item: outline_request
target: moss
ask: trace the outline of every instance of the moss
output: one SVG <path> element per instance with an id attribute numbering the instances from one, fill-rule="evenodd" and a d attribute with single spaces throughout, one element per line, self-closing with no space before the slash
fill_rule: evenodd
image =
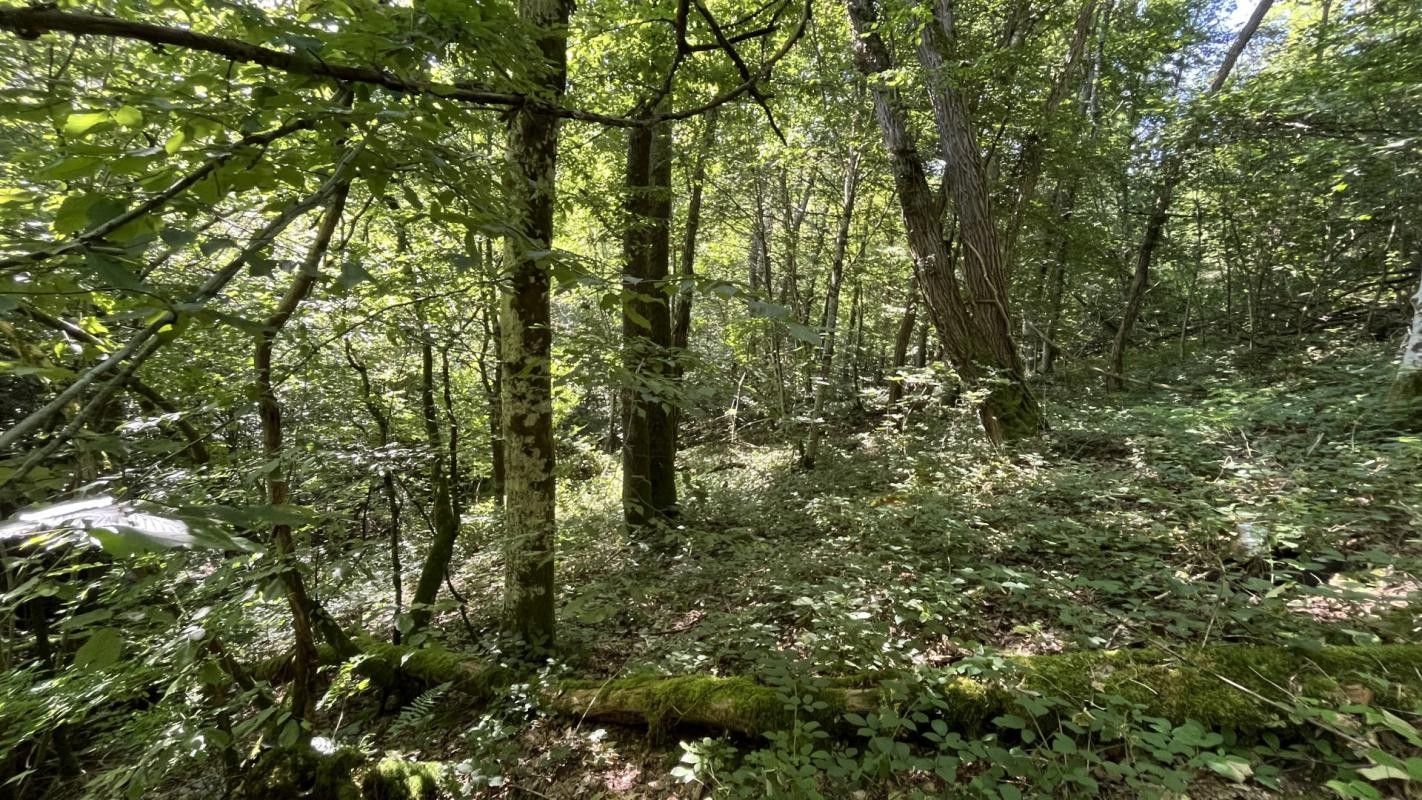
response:
<path id="1" fill-rule="evenodd" d="M 286 748 L 275 748 L 263 752 L 247 770 L 232 796 L 238 800 L 280 800 L 315 797 L 331 800 L 360 800 L 360 792 L 352 778 L 352 772 L 364 758 L 358 751 L 343 749 L 331 754 L 321 754 L 308 749 Z"/>
<path id="2" fill-rule="evenodd" d="M 1230 646 L 1175 652 L 1152 649 L 1083 652 L 1013 658 L 1020 671 L 1017 681 L 987 682 L 945 673 L 934 691 L 945 707 L 937 713 L 954 730 L 966 733 L 983 729 L 993 717 L 1007 711 L 1024 712 L 1015 699 L 1023 692 L 1066 698 L 1082 709 L 1115 698 L 1177 723 L 1192 719 L 1210 727 L 1253 733 L 1276 722 L 1280 714 L 1271 702 L 1290 703 L 1298 696 L 1325 698 L 1341 696 L 1347 684 L 1363 682 L 1365 676 L 1386 678 L 1397 692 L 1422 695 L 1422 646 L 1330 647 L 1308 653 L 1277 647 Z M 776 689 L 747 679 L 692 675 L 688 676 L 627 678 L 608 682 L 565 682 L 551 704 L 557 712 L 647 726 L 658 739 L 680 724 L 752 734 L 788 727 L 792 720 Z M 816 696 L 829 704 L 813 716 L 828 728 L 845 728 L 840 719 L 846 711 L 869 712 L 893 701 L 865 675 L 835 681 Z M 882 686 L 891 675 L 883 674 L 877 685 Z"/>
<path id="3" fill-rule="evenodd" d="M 564 683 L 555 706 L 563 711 L 645 723 L 652 738 L 660 739 L 678 725 L 694 725 L 754 734 L 783 727 L 792 719 L 775 689 L 745 678 L 723 678 L 705 675 L 688 675 L 672 677 L 633 677 L 603 683 L 571 681 Z"/>
<path id="4" fill-rule="evenodd" d="M 434 800 L 444 779 L 444 766 L 436 762 L 415 762 L 396 759 L 383 759 L 363 771 L 361 782 L 362 796 L 368 800 Z"/>
<path id="5" fill-rule="evenodd" d="M 359 673 L 384 686 L 393 686 L 403 678 L 427 686 L 449 683 L 461 693 L 475 700 L 484 701 L 491 699 L 498 690 L 514 681 L 515 677 L 506 667 L 486 666 L 469 661 L 466 657 L 437 645 L 415 649 L 365 638 L 359 641 L 360 648 L 368 657 L 361 665 Z"/>

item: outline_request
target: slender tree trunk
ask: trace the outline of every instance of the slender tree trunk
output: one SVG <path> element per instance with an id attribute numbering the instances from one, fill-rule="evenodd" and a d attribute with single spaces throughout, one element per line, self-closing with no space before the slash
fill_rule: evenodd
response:
<path id="1" fill-rule="evenodd" d="M 1016 245 L 1029 208 L 1035 198 L 1037 185 L 1042 171 L 1048 136 L 1056 113 L 1067 96 L 1090 34 L 1098 0 L 1084 0 L 1078 14 L 1067 54 L 1054 80 L 1037 128 L 1027 135 L 1017 169 L 1018 179 L 1017 194 L 1004 238 L 1004 263 L 1009 272 L 1013 267 Z"/>
<path id="2" fill-rule="evenodd" d="M 672 333 L 666 285 L 669 274 L 671 198 L 671 125 L 665 124 L 633 128 L 628 134 L 627 185 L 628 223 L 623 237 L 627 269 L 623 282 L 623 360 L 631 382 L 622 388 L 626 419 L 623 448 L 623 479 L 622 498 L 625 525 L 632 537 L 649 538 L 658 523 L 675 514 L 675 441 L 669 408 L 671 400 L 657 394 L 672 375 Z"/>
<path id="3" fill-rule="evenodd" d="M 447 442 L 448 476 L 452 511 L 456 522 L 462 518 L 464 498 L 464 487 L 459 460 L 460 428 L 454 405 L 449 356 L 449 347 L 445 346 L 440 350 L 441 366 L 442 400 L 447 420 L 448 437 Z"/>
<path id="4" fill-rule="evenodd" d="M 1059 351 L 1057 337 L 1060 326 L 1071 240 L 1069 227 L 1075 208 L 1077 186 L 1074 179 L 1071 186 L 1065 193 L 1059 209 L 1058 219 L 1060 227 L 1056 252 L 1048 278 L 1048 306 L 1040 372 L 1045 375 L 1052 374 Z"/>
<path id="5" fill-rule="evenodd" d="M 484 335 L 478 365 L 486 397 L 486 413 L 489 435 L 491 485 L 490 490 L 496 506 L 504 506 L 505 466 L 505 446 L 502 424 L 502 375 L 500 350 L 502 338 L 499 320 L 499 303 L 491 292 L 483 307 Z M 492 242 L 485 241 L 485 259 L 488 275 L 495 275 Z M 486 356 L 490 343 L 493 348 L 493 370 L 486 367 Z"/>
<path id="6" fill-rule="evenodd" d="M 851 148 L 846 165 L 841 205 L 829 279 L 827 285 L 824 319 L 818 376 L 815 384 L 809 436 L 802 458 L 802 466 L 808 469 L 815 467 L 823 428 L 823 419 L 830 384 L 833 378 L 832 372 L 840 290 L 859 181 L 860 151 Z"/>
<path id="7" fill-rule="evenodd" d="M 434 348 L 431 340 L 432 332 L 416 306 L 420 324 L 421 356 L 420 404 L 427 442 L 431 452 L 430 479 L 432 494 L 431 518 L 434 534 L 430 548 L 423 563 L 411 604 L 411 616 L 417 629 L 428 625 L 432 615 L 431 607 L 435 601 L 452 559 L 454 547 L 460 528 L 459 518 L 455 513 L 435 399 Z"/>
<path id="8" fill-rule="evenodd" d="M 507 632 L 531 649 L 554 647 L 554 621 L 555 461 L 552 426 L 550 295 L 546 253 L 551 253 L 559 118 L 538 108 L 524 107 L 513 112 L 509 127 L 507 164 L 504 183 L 511 233 L 505 237 L 505 265 L 510 279 L 501 301 L 503 424 L 505 435 L 505 543 L 506 574 L 502 625 Z M 519 15 L 534 33 L 544 62 L 530 80 L 556 104 L 564 92 L 566 77 L 566 28 L 571 9 L 570 0 L 518 0 Z"/>
<path id="9" fill-rule="evenodd" d="M 700 225 L 707 162 L 716 142 L 717 109 L 704 114 L 702 135 L 690 181 L 690 193 L 678 272 L 685 284 L 694 283 L 697 241 Z M 676 295 L 672 324 L 673 374 L 677 382 L 683 378 L 689 354 L 688 348 L 695 288 L 691 285 L 682 285 Z M 674 453 L 680 438 L 682 409 L 678 406 L 672 409 L 671 423 Z"/>
<path id="10" fill-rule="evenodd" d="M 1188 125 L 1178 148 L 1163 155 L 1160 183 L 1136 257 L 1136 262 L 1120 326 L 1116 330 L 1110 356 L 1110 367 L 1107 377 L 1107 386 L 1118 391 L 1123 387 L 1124 358 L 1130 336 L 1139 315 L 1150 280 L 1150 272 L 1155 252 L 1163 238 L 1176 188 L 1184 175 L 1184 160 L 1198 139 L 1203 121 L 1195 117 Z M 1207 100 L 1221 90 L 1239 57 L 1272 6 L 1274 0 L 1260 0 L 1251 16 L 1234 40 L 1203 99 Z"/>
<path id="11" fill-rule="evenodd" d="M 913 335 L 917 317 L 916 310 L 918 290 L 916 280 L 910 282 L 904 313 L 895 336 L 891 365 L 892 371 L 889 386 L 888 406 L 891 411 L 901 402 L 904 394 L 904 384 L 902 372 L 907 362 L 909 345 Z"/>
<path id="12" fill-rule="evenodd" d="M 266 501 L 271 506 L 285 505 L 289 500 L 290 488 L 283 462 L 283 436 L 282 413 L 272 377 L 274 342 L 299 305 L 309 293 L 319 274 L 319 267 L 342 216 L 350 183 L 342 183 L 336 187 L 316 235 L 303 263 L 273 314 L 267 318 L 258 337 L 254 356 L 256 397 L 263 442 L 263 457 L 270 466 L 266 478 Z M 281 574 L 287 600 L 293 619 L 294 648 L 292 680 L 290 694 L 292 716 L 299 723 L 313 718 L 315 710 L 315 675 L 318 661 L 313 624 L 313 603 L 296 563 L 287 563 Z M 283 523 L 272 526 L 272 536 L 278 556 L 285 560 L 293 559 L 295 550 L 291 526 Z"/>

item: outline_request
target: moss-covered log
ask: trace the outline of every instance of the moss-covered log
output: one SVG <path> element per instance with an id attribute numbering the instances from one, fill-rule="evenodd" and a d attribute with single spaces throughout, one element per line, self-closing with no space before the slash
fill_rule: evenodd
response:
<path id="1" fill-rule="evenodd" d="M 1229 728 L 1244 732 L 1262 729 L 1280 717 L 1279 706 L 1301 695 L 1316 698 L 1344 697 L 1344 687 L 1364 684 L 1367 678 L 1384 678 L 1391 687 L 1388 691 L 1414 698 L 1422 694 L 1422 645 L 1387 645 L 1362 647 L 1328 647 L 1312 653 L 1278 647 L 1220 646 L 1177 652 L 1149 649 L 1085 652 L 1010 659 L 1015 669 L 1010 678 L 986 681 L 945 674 L 937 685 L 928 684 L 946 706 L 937 713 L 952 729 L 967 732 L 981 729 L 1001 714 L 1020 710 L 1016 699 L 1026 693 L 1067 698 L 1086 708 L 1117 698 L 1141 707 L 1144 712 L 1180 723 L 1190 718 L 1213 728 Z M 547 704 L 559 713 L 626 724 L 646 725 L 655 731 L 686 725 L 754 735 L 781 727 L 791 721 L 775 688 L 741 678 L 683 676 L 621 679 L 603 683 L 569 681 Z M 867 676 L 820 691 L 816 697 L 828 706 L 816 715 L 827 728 L 835 728 L 845 712 L 868 713 L 891 701 L 882 688 L 885 676 Z M 1377 702 L 1402 699 L 1377 696 Z"/>
<path id="2" fill-rule="evenodd" d="M 1280 719 L 1280 707 L 1301 696 L 1326 700 L 1359 694 L 1351 687 L 1366 686 L 1378 704 L 1402 705 L 1422 698 L 1422 645 L 1335 646 L 1306 651 L 1282 647 L 1221 645 L 1172 651 L 1151 648 L 1011 657 L 1003 674 L 993 679 L 976 679 L 946 672 L 912 678 L 943 701 L 937 715 L 955 731 L 970 732 L 985 728 L 1000 714 L 1022 711 L 1017 698 L 1034 695 L 1069 699 L 1078 708 L 1101 706 L 1115 699 L 1139 706 L 1144 712 L 1180 723 L 1190 718 L 1212 728 L 1257 731 Z M 605 681 L 565 681 L 542 695 L 545 708 L 566 716 L 648 727 L 654 734 L 689 726 L 752 735 L 786 727 L 794 718 L 781 701 L 778 689 L 744 677 L 684 675 L 631 677 Z M 360 669 L 375 682 L 388 686 L 403 682 L 427 687 L 449 682 L 456 691 L 476 699 L 490 699 L 519 677 L 507 668 L 486 666 L 439 647 L 416 649 L 365 639 L 359 642 L 367 657 Z M 814 715 L 827 729 L 841 728 L 844 713 L 868 713 L 894 701 L 885 688 L 890 682 L 904 683 L 904 674 L 870 673 L 850 679 L 836 679 L 815 695 L 826 706 Z"/>

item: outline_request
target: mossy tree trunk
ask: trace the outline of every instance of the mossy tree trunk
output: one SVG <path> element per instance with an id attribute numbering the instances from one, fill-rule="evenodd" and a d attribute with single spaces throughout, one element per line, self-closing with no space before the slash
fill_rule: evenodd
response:
<path id="1" fill-rule="evenodd" d="M 1299 698 L 1355 704 L 1359 686 L 1373 686 L 1377 706 L 1415 702 L 1422 690 L 1422 645 L 1397 644 L 1362 646 L 1329 646 L 1305 653 L 1284 647 L 1227 645 L 1171 650 L 1149 648 L 1008 657 L 992 678 L 968 677 L 948 671 L 918 676 L 922 693 L 938 697 L 937 715 L 954 730 L 966 733 L 987 729 L 1001 713 L 1024 714 L 1016 699 L 1025 695 L 1067 698 L 1071 709 L 1124 700 L 1140 706 L 1144 712 L 1180 723 L 1192 719 L 1210 727 L 1250 733 L 1276 729 Z M 787 710 L 781 689 L 746 678 L 693 674 L 579 681 L 571 680 L 540 690 L 543 708 L 573 718 L 646 726 L 656 734 L 680 727 L 710 729 L 756 736 L 792 725 L 795 713 Z M 368 641 L 363 673 L 382 683 L 399 674 L 427 685 L 447 683 L 475 700 L 487 700 L 520 676 L 504 668 L 483 666 L 436 647 L 417 650 Z M 903 685 L 908 678 L 899 672 L 861 674 L 851 679 L 829 679 L 810 693 L 825 706 L 809 713 L 829 730 L 849 736 L 856 732 L 841 719 L 848 711 L 861 714 L 904 702 L 888 688 Z M 1378 677 L 1387 681 L 1387 691 L 1378 690 Z"/>
<path id="2" fill-rule="evenodd" d="M 1008 713 L 1031 717 L 1016 701 L 1023 695 L 1066 697 L 1074 709 L 1120 697 L 1178 725 L 1192 719 L 1212 729 L 1230 729 L 1247 735 L 1275 729 L 1288 716 L 1281 711 L 1303 697 L 1349 704 L 1349 688 L 1368 684 L 1368 677 L 1387 678 L 1391 696 L 1380 701 L 1405 701 L 1422 689 L 1422 645 L 1328 647 L 1304 656 L 1285 648 L 1225 645 L 1174 652 L 1149 649 L 1086 652 L 1012 658 L 1002 677 L 989 681 L 948 674 L 922 690 L 940 700 L 931 714 L 955 731 L 972 734 L 991 727 L 995 718 Z M 654 734 L 680 727 L 710 729 L 756 736 L 792 725 L 795 712 L 788 711 L 780 689 L 743 678 L 692 675 L 621 679 L 608 682 L 566 682 L 558 693 L 544 698 L 553 711 L 573 717 L 647 726 Z M 800 709 L 832 732 L 853 736 L 855 729 L 842 720 L 845 713 L 865 714 L 903 701 L 884 688 L 891 676 L 868 675 L 847 683 L 831 681 L 812 695 L 824 704 L 820 710 Z"/>
<path id="3" fill-rule="evenodd" d="M 549 259 L 552 253 L 559 117 L 540 108 L 522 107 L 513 113 L 509 125 L 504 191 L 510 217 L 505 242 L 506 287 L 501 298 L 502 374 L 502 414 L 505 448 L 505 518 L 504 551 L 506 567 L 502 628 L 529 649 L 550 648 L 554 645 L 555 463 L 550 363 L 551 345 Z M 562 96 L 566 80 L 566 30 L 572 4 L 569 0 L 518 0 L 519 16 L 535 33 L 543 61 L 528 80 L 555 105 Z"/>

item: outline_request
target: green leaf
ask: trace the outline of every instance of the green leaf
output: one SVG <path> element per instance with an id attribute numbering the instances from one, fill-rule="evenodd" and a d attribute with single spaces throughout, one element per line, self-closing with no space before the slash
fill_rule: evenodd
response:
<path id="1" fill-rule="evenodd" d="M 83 135 L 97 125 L 110 121 L 110 113 L 103 111 L 97 112 L 86 112 L 71 114 L 67 119 L 63 129 L 66 134 L 73 135 Z"/>
<path id="2" fill-rule="evenodd" d="M 279 745 L 284 748 L 289 748 L 296 744 L 300 736 L 300 723 L 295 719 L 289 719 L 283 726 L 279 736 Z"/>
<path id="3" fill-rule="evenodd" d="M 178 152 L 186 140 L 187 136 L 185 130 L 179 129 L 169 136 L 165 142 L 164 149 L 167 154 L 172 155 Z"/>
<path id="4" fill-rule="evenodd" d="M 112 113 L 113 120 L 122 126 L 130 128 L 136 128 L 141 126 L 143 121 L 143 116 L 140 110 L 130 105 L 126 105 L 121 107 Z"/>
<path id="5" fill-rule="evenodd" d="M 121 654 L 123 646 L 122 634 L 114 628 L 104 628 L 94 632 L 75 654 L 74 667 L 83 670 L 97 670 L 102 669 L 116 662 Z"/>
<path id="6" fill-rule="evenodd" d="M 141 279 L 120 262 L 106 255 L 90 252 L 85 257 L 86 266 L 91 270 L 100 281 L 115 288 L 131 290 L 141 288 L 143 284 Z"/>
<path id="7" fill-rule="evenodd" d="M 1237 756 L 1227 755 L 1222 757 L 1212 753 L 1206 753 L 1201 756 L 1206 766 L 1215 772 L 1240 784 L 1253 774 L 1253 770 L 1249 762 Z"/>
<path id="8" fill-rule="evenodd" d="M 1409 780 L 1410 776 L 1407 771 L 1389 765 L 1375 765 L 1371 767 L 1358 769 L 1361 776 L 1371 781 L 1392 780 Z"/>
<path id="9" fill-rule="evenodd" d="M 38 171 L 36 177 L 47 180 L 72 180 L 93 175 L 106 160 L 102 158 L 91 156 L 71 156 L 53 163 Z"/>

